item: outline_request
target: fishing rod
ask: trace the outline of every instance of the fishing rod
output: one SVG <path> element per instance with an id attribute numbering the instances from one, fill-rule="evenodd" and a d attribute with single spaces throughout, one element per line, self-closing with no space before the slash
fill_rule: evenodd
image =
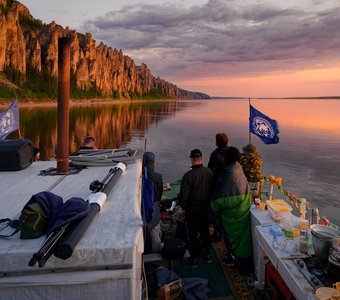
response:
<path id="1" fill-rule="evenodd" d="M 90 205 L 89 211 L 87 215 L 79 220 L 77 220 L 67 223 L 51 233 L 44 242 L 38 251 L 34 253 L 28 264 L 29 266 L 33 266 L 38 262 L 39 267 L 43 267 L 52 254 L 60 258 L 65 259 L 69 258 L 72 255 L 74 248 L 96 215 L 100 210 L 107 198 L 114 185 L 118 180 L 120 176 L 126 168 L 126 164 L 120 163 L 115 168 L 111 168 L 102 181 L 94 180 L 96 181 L 91 182 L 89 189 L 93 192 L 87 197 L 87 201 L 89 201 Z"/>
<path id="2" fill-rule="evenodd" d="M 88 200 L 90 202 L 90 206 L 89 213 L 76 225 L 66 235 L 62 242 L 56 247 L 53 254 L 57 257 L 65 260 L 72 256 L 73 251 L 76 246 L 88 227 L 89 226 L 104 204 L 113 187 L 120 177 L 126 168 L 126 164 L 120 163 L 113 169 L 113 173 L 109 181 L 105 184 L 99 183 L 95 181 L 91 183 L 90 187 L 95 193 L 89 195 Z"/>

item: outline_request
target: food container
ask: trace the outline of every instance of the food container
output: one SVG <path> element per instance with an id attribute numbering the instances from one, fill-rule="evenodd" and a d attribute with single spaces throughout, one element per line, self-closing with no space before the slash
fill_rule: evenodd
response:
<path id="1" fill-rule="evenodd" d="M 327 287 L 321 287 L 316 290 L 316 299 L 319 300 L 331 300 L 333 296 L 337 294 L 337 290 L 333 288 Z"/>
<path id="2" fill-rule="evenodd" d="M 340 262 L 335 261 L 332 257 L 333 256 L 329 256 L 328 259 L 327 270 L 327 274 L 332 278 L 335 280 L 340 280 Z"/>
<path id="3" fill-rule="evenodd" d="M 266 203 L 262 202 L 260 202 L 259 204 L 258 202 L 257 208 L 258 210 L 263 211 L 264 211 L 266 207 Z"/>
<path id="4" fill-rule="evenodd" d="M 330 248 L 329 254 L 330 252 L 329 257 L 331 257 L 336 263 L 337 261 L 340 265 L 340 252 L 335 251 L 334 248 Z M 340 281 L 340 278 L 339 279 Z"/>
<path id="5" fill-rule="evenodd" d="M 334 288 L 338 291 L 340 292 L 340 282 L 337 282 L 333 284 L 333 288 Z"/>
<path id="6" fill-rule="evenodd" d="M 340 253 L 340 235 L 336 237 L 333 241 L 332 247 L 335 251 Z"/>
<path id="7" fill-rule="evenodd" d="M 311 226 L 311 230 L 313 245 L 316 257 L 317 256 L 321 260 L 327 263 L 330 250 L 333 244 L 334 240 L 336 240 L 338 235 L 338 231 L 334 228 L 319 224 L 314 224 L 312 225 Z"/>
<path id="8" fill-rule="evenodd" d="M 338 237 L 340 234 L 339 230 L 329 226 L 318 224 L 312 224 L 310 227 L 313 234 L 321 238 L 331 238 L 334 240 L 338 240 Z"/>
<path id="9" fill-rule="evenodd" d="M 288 218 L 291 214 L 292 208 L 288 203 L 281 199 L 271 199 L 273 200 L 268 200 L 266 201 L 267 205 L 268 213 L 269 211 L 270 216 L 274 221 L 279 222 L 283 220 Z"/>

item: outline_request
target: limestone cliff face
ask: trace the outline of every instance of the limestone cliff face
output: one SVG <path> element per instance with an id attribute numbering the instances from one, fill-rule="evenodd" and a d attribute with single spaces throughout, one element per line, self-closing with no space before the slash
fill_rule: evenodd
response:
<path id="1" fill-rule="evenodd" d="M 69 37 L 71 42 L 71 70 L 75 74 L 78 88 L 87 89 L 95 87 L 107 95 L 122 96 L 126 98 L 154 94 L 160 94 L 172 98 L 209 98 L 209 95 L 182 90 L 175 85 L 159 78 L 155 78 L 145 64 L 138 66 L 134 63 L 133 59 L 123 54 L 122 50 L 113 49 L 103 43 L 97 44 L 90 33 L 82 34 L 68 28 L 64 28 L 54 22 L 37 27 L 26 25 L 19 22 L 19 18 L 24 16 L 26 20 L 34 20 L 25 6 L 16 1 L 8 8 L 5 0 L 0 0 L 0 6 L 7 9 L 0 12 L 0 72 L 7 65 L 11 65 L 24 74 L 28 63 L 40 70 L 45 66 L 50 74 L 57 77 L 58 67 L 58 38 L 63 37 Z"/>
<path id="2" fill-rule="evenodd" d="M 24 36 L 21 28 L 19 24 L 19 13 L 29 14 L 29 10 L 18 2 L 14 2 L 11 7 L 6 14 L 1 13 L 0 20 L 0 70 L 2 70 L 4 65 L 10 62 L 14 67 L 21 72 L 26 72 L 26 44 Z M 6 6 L 6 1 L 2 1 L 0 4 L 4 7 Z"/>

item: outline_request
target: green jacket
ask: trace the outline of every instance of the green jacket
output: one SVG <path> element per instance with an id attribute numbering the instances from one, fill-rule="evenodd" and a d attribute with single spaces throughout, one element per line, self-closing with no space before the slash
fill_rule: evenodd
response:
<path id="1" fill-rule="evenodd" d="M 233 250 L 234 255 L 241 257 L 251 257 L 252 251 L 250 217 L 250 209 L 252 201 L 252 197 L 248 183 L 241 166 L 237 161 L 225 168 L 223 173 L 218 182 L 217 189 L 214 193 L 213 199 L 211 203 L 211 207 L 214 212 L 220 213 L 224 229 L 227 234 Z"/>

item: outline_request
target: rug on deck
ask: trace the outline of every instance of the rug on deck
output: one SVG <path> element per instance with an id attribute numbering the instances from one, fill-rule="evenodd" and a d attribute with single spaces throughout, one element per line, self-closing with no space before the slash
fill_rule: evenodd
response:
<path id="1" fill-rule="evenodd" d="M 217 256 L 214 248 L 212 248 L 211 254 L 213 261 L 212 263 L 208 263 L 199 257 L 198 262 L 198 267 L 194 268 L 190 265 L 184 261 L 177 260 L 173 261 L 173 270 L 176 274 L 182 278 L 185 277 L 199 277 L 208 279 L 211 290 L 210 298 L 219 297 L 225 297 L 234 295 L 231 288 L 227 278 L 226 277 L 223 268 L 220 264 L 219 259 Z"/>
<path id="2" fill-rule="evenodd" d="M 226 251 L 223 242 L 214 242 L 211 253 L 213 260 L 213 262 L 209 264 L 200 258 L 198 262 L 198 268 L 193 268 L 187 263 L 179 260 L 173 261 L 173 271 L 180 277 L 199 277 L 208 279 L 211 290 L 211 294 L 209 299 L 222 299 L 227 300 L 231 299 L 242 300 L 257 300 L 262 298 L 255 292 L 253 284 L 249 285 L 249 278 L 246 276 L 241 276 L 239 272 L 235 266 L 226 266 L 222 264 L 223 259 Z M 176 181 L 169 184 L 165 184 L 161 203 L 168 208 L 171 206 L 171 202 L 176 199 L 180 189 L 181 181 Z"/>

